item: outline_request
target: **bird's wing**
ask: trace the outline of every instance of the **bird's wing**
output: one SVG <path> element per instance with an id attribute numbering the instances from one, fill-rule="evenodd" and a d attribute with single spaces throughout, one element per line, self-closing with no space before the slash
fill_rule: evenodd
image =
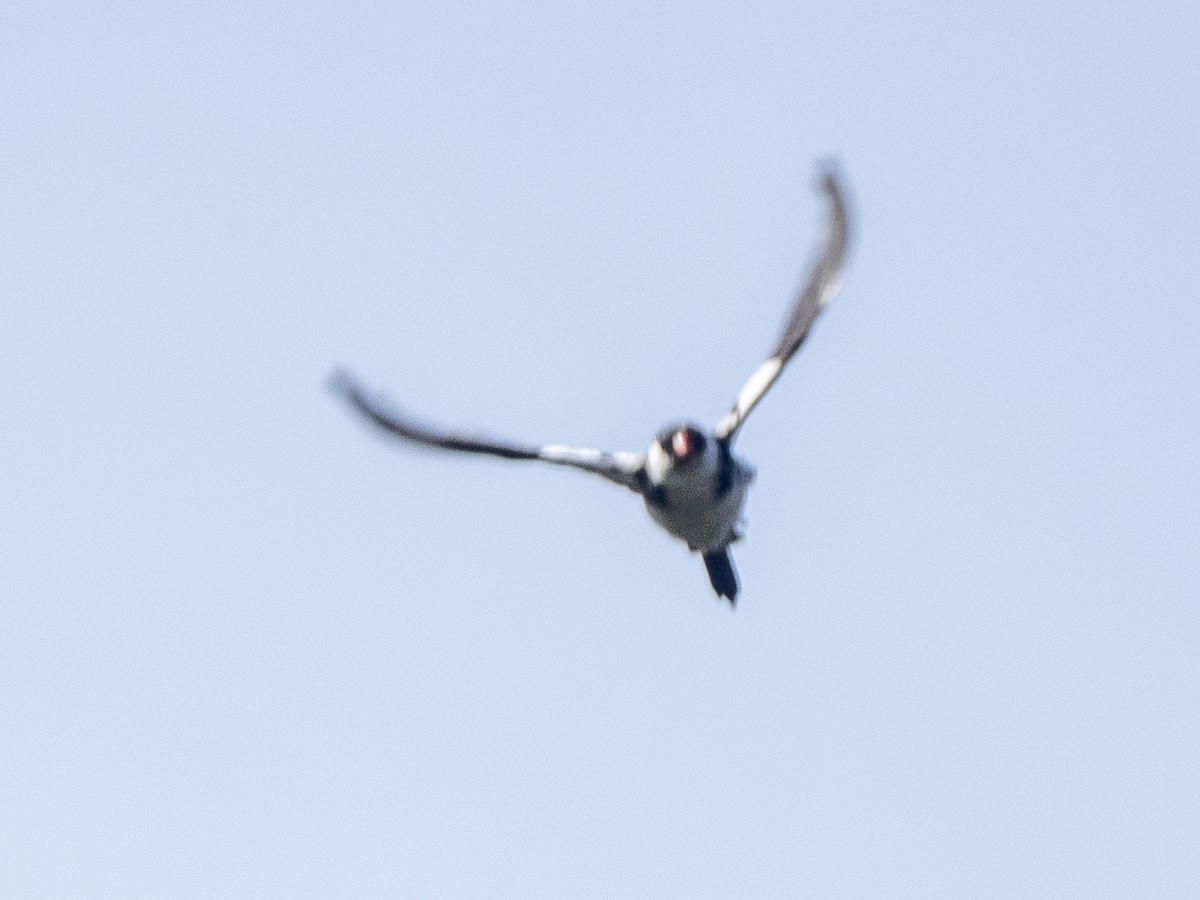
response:
<path id="1" fill-rule="evenodd" d="M 819 186 L 830 201 L 825 240 L 808 276 L 806 284 L 796 299 L 780 338 L 772 353 L 751 376 L 741 389 L 734 405 L 714 429 L 714 436 L 720 440 L 730 441 L 756 405 L 778 378 L 786 364 L 803 343 L 817 317 L 837 293 L 849 238 L 848 216 L 845 192 L 835 169 L 830 165 L 821 173 Z"/>
<path id="2" fill-rule="evenodd" d="M 378 427 L 389 433 L 416 444 L 442 450 L 482 454 L 516 460 L 535 460 L 578 469 L 598 475 L 638 493 L 642 492 L 644 481 L 644 455 L 626 452 L 609 453 L 597 450 L 554 445 L 535 447 L 468 433 L 447 430 L 416 419 L 377 396 L 373 396 L 348 372 L 340 369 L 331 376 L 330 387 Z"/>

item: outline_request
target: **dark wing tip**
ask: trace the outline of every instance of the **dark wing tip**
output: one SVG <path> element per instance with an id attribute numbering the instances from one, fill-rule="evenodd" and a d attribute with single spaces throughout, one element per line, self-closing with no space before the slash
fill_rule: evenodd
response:
<path id="1" fill-rule="evenodd" d="M 830 180 L 837 180 L 840 174 L 841 166 L 840 158 L 835 154 L 828 154 L 817 158 L 816 165 L 819 180 L 820 184 L 824 185 Z"/>
<path id="2" fill-rule="evenodd" d="M 417 443 L 436 444 L 439 440 L 436 430 L 415 421 L 407 413 L 388 402 L 384 395 L 370 390 L 346 368 L 336 366 L 326 380 L 326 388 L 344 400 L 368 420 L 386 431 Z"/>
<path id="3" fill-rule="evenodd" d="M 330 374 L 326 381 L 326 388 L 376 424 L 387 430 L 403 434 L 407 429 L 398 427 L 395 410 L 385 413 L 380 404 L 380 398 L 372 396 L 365 385 L 346 368 L 336 367 Z"/>
<path id="4" fill-rule="evenodd" d="M 817 165 L 817 186 L 828 198 L 832 208 L 831 221 L 832 225 L 829 237 L 829 246 L 839 246 L 839 266 L 850 241 L 850 203 L 845 178 L 842 173 L 840 161 L 836 156 L 828 156 L 820 160 Z"/>
<path id="5" fill-rule="evenodd" d="M 349 370 L 341 366 L 336 366 L 325 379 L 325 388 L 335 394 L 354 402 L 360 402 L 364 397 L 364 390 L 362 385 Z"/>
<path id="6" fill-rule="evenodd" d="M 817 186 L 827 198 L 829 204 L 824 237 L 809 267 L 807 279 L 797 297 L 772 355 L 786 363 L 804 341 L 811 326 L 837 290 L 845 263 L 850 237 L 850 218 L 845 181 L 841 176 L 836 161 L 826 160 L 819 167 Z"/>

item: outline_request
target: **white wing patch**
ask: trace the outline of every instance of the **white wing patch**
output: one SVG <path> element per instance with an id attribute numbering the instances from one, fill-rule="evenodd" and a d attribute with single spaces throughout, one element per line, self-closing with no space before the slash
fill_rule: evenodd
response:
<path id="1" fill-rule="evenodd" d="M 780 374 L 783 364 L 779 358 L 772 357 L 760 365 L 740 391 L 737 400 L 737 406 L 739 413 L 739 417 L 744 417 Z"/>
<path id="2" fill-rule="evenodd" d="M 742 387 L 738 395 L 735 405 L 717 425 L 714 432 L 719 438 L 732 433 L 745 418 L 781 373 L 784 361 L 777 357 L 771 357 L 762 363 Z"/>
<path id="3" fill-rule="evenodd" d="M 576 448 L 563 445 L 546 445 L 540 449 L 539 454 L 545 461 L 568 463 L 579 463 L 595 465 L 605 465 L 614 464 L 622 470 L 635 471 L 641 466 L 643 458 L 640 454 L 621 451 L 611 453 L 589 448 Z"/>
<path id="4" fill-rule="evenodd" d="M 819 307 L 823 309 L 834 297 L 840 289 L 841 285 L 841 278 L 837 277 L 832 279 L 826 284 L 821 293 L 819 301 Z"/>
<path id="5" fill-rule="evenodd" d="M 540 454 L 545 460 L 562 461 L 570 460 L 574 461 L 598 463 L 603 461 L 604 454 L 600 450 L 581 448 L 574 448 L 564 445 L 546 445 L 541 448 Z"/>

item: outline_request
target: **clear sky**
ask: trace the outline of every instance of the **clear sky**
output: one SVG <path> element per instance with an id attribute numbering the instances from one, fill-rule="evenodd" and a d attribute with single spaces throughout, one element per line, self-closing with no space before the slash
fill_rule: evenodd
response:
<path id="1" fill-rule="evenodd" d="M 0 10 L 0 420 L 0 897 L 373 897 L 1200 897 L 1200 311 L 1200 12 L 1194 3 L 428 3 L 15 3 Z M 576 472 L 411 452 L 368 431 L 322 387 L 332 366 L 344 363 L 427 417 L 529 440 L 641 451 L 661 424 L 685 417 L 714 423 L 772 343 L 822 221 L 813 163 L 836 154 L 853 192 L 858 231 L 843 291 L 738 441 L 759 470 L 737 559 L 744 589 L 735 613 L 712 596 L 700 562 L 653 527 L 635 497 Z"/>

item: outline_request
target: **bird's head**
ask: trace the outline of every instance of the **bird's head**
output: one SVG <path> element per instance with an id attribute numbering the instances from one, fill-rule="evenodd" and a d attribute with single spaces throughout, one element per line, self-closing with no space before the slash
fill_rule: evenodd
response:
<path id="1" fill-rule="evenodd" d="M 657 435 L 656 440 L 663 453 L 676 465 L 686 465 L 703 456 L 708 439 L 701 431 L 691 424 L 669 426 Z"/>

